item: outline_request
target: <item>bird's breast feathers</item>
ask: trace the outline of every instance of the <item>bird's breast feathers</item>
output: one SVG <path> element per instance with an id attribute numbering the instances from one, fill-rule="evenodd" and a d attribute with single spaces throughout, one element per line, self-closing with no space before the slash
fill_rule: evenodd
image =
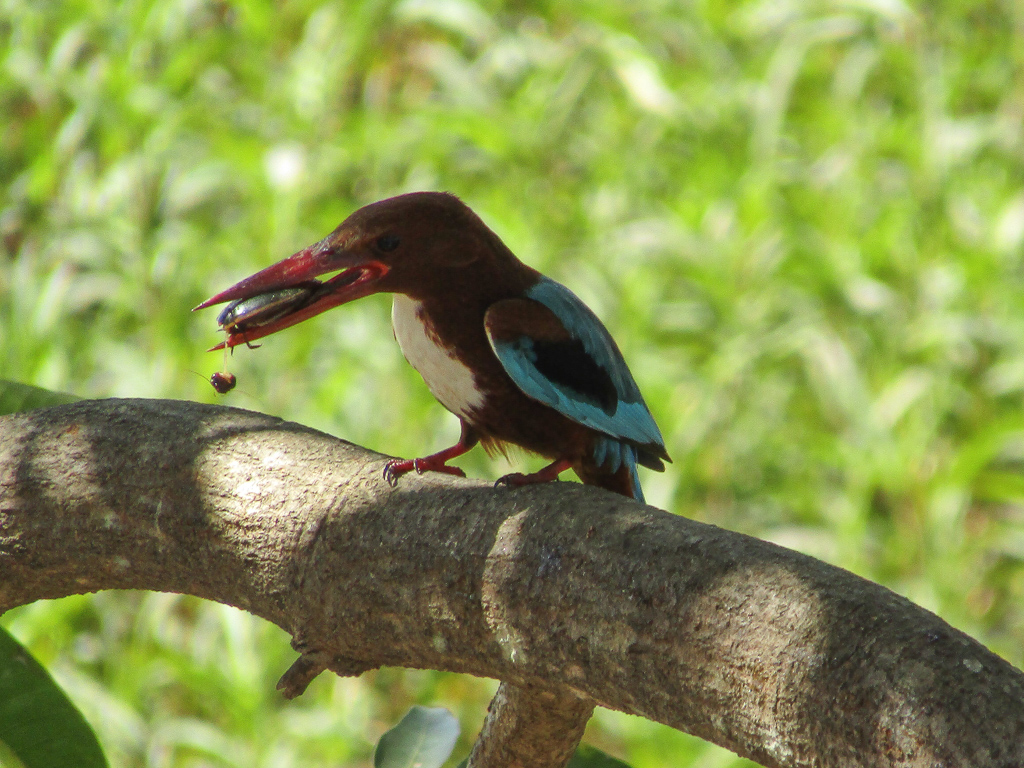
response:
<path id="1" fill-rule="evenodd" d="M 472 371 L 459 359 L 454 351 L 442 343 L 424 316 L 421 303 L 402 294 L 395 293 L 393 298 L 392 319 L 395 336 L 405 358 L 420 374 L 434 397 L 451 412 L 466 419 L 484 404 L 484 395 L 477 386 Z"/>

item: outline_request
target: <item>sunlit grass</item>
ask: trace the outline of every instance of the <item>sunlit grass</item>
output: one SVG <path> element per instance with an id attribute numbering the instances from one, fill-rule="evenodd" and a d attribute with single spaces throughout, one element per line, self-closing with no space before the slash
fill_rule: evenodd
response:
<path id="1" fill-rule="evenodd" d="M 556 7 L 461 0 L 345 3 L 96 2 L 48 3 L 8 0 L 0 5 L 0 180 L 0 362 L 2 377 L 85 396 L 162 396 L 217 401 L 279 414 L 385 452 L 408 456 L 443 447 L 458 431 L 390 342 L 389 303 L 378 298 L 343 308 L 231 358 L 239 389 L 219 399 L 205 380 L 220 364 L 213 314 L 188 311 L 217 289 L 323 236 L 357 206 L 412 189 L 447 189 L 460 195 L 527 261 L 571 286 L 608 322 L 668 439 L 674 462 L 664 476 L 644 475 L 650 501 L 676 512 L 779 541 L 887 584 L 979 638 L 1018 665 L 1024 663 L 1024 416 L 1024 89 L 1024 12 L 1016 2 L 934 3 L 922 10 L 894 2 L 581 3 Z M 118 766 L 368 764 L 373 742 L 414 702 L 451 706 L 473 736 L 492 683 L 389 669 L 354 681 L 320 679 L 303 698 L 286 704 L 272 689 L 292 654 L 282 633 L 254 619 L 190 599 L 114 594 L 29 607 L 5 619 L 82 702 Z M 591 724 L 588 739 L 640 766 L 737 765 L 727 753 L 640 721 L 605 712 Z M 502 469 L 473 454 L 463 464 L 476 476 L 496 477 Z"/>

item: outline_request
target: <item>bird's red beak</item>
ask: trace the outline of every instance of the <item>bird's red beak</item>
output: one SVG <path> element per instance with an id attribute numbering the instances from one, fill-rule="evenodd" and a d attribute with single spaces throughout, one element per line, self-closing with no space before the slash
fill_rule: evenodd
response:
<path id="1" fill-rule="evenodd" d="M 390 269 L 386 264 L 332 247 L 323 242 L 309 247 L 243 280 L 198 305 L 193 311 L 226 302 L 234 302 L 218 319 L 228 335 L 226 339 L 209 351 L 251 342 L 292 326 L 332 308 L 380 291 L 379 281 Z M 251 320 L 233 321 L 230 310 L 237 305 L 239 316 L 244 316 L 248 299 L 260 311 L 248 313 Z M 325 281 L 315 280 L 319 276 L 341 270 L 338 274 Z M 266 297 L 265 301 L 259 301 L 257 297 Z"/>

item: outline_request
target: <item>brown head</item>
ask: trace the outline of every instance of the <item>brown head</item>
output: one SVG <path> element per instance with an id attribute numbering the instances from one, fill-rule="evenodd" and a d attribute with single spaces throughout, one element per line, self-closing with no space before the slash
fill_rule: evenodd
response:
<path id="1" fill-rule="evenodd" d="M 454 276 L 469 269 L 481 276 L 527 270 L 472 210 L 453 195 L 440 192 L 415 192 L 379 201 L 357 210 L 324 239 L 243 280 L 199 305 L 196 310 L 225 302 L 237 302 L 285 289 L 303 288 L 292 303 L 268 321 L 237 333 L 230 332 L 224 346 L 233 346 L 267 336 L 335 307 L 377 292 L 403 293 L 419 299 L 456 281 Z M 337 272 L 333 277 L 322 281 L 315 278 Z"/>

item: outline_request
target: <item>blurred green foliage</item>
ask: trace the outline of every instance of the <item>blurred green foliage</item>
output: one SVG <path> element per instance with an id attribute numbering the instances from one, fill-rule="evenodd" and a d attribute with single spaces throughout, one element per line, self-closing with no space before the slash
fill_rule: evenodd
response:
<path id="1" fill-rule="evenodd" d="M 72 395 L 38 387 L 0 379 L 0 416 L 15 413 L 41 408 L 71 403 L 79 399 Z"/>
<path id="2" fill-rule="evenodd" d="M 1024 6 L 1015 0 L 905 4 L 902 0 L 718 0 L 552 3 L 487 0 L 217 1 L 0 0 L 0 377 L 89 397 L 152 396 L 214 400 L 285 416 L 393 455 L 421 455 L 453 442 L 458 424 L 433 399 L 390 341 L 389 301 L 379 296 L 332 312 L 231 358 L 239 389 L 219 400 L 206 379 L 223 361 L 202 351 L 218 341 L 214 314 L 188 311 L 217 290 L 323 236 L 357 206 L 403 191 L 441 188 L 461 195 L 523 259 L 570 286 L 601 315 L 617 338 L 665 434 L 674 463 L 665 474 L 643 476 L 649 501 L 675 512 L 781 542 L 879 581 L 926 606 L 1021 666 L 1024 658 Z M 383 670 L 357 680 L 321 679 L 296 702 L 281 702 L 273 683 L 293 657 L 282 632 L 234 610 L 177 596 L 106 594 L 20 608 L 3 620 L 51 669 L 95 724 L 114 766 L 369 766 L 374 742 L 412 703 L 449 705 L 462 721 L 461 755 L 478 728 L 493 683 L 436 673 Z M 730 753 L 640 719 L 599 710 L 586 738 L 637 767 L 741 765 Z M 507 470 L 475 451 L 462 463 L 473 476 L 494 477 Z"/>
<path id="3" fill-rule="evenodd" d="M 379 741 L 374 754 L 374 768 L 441 768 L 448 760 L 457 741 L 460 729 L 458 721 L 448 710 L 440 707 L 425 707 L 417 705 L 412 708 L 395 727 L 384 734 Z"/>
<path id="4" fill-rule="evenodd" d="M 0 765 L 20 766 L 24 768 L 52 768 L 64 766 L 79 768 L 109 768 L 92 728 L 44 668 L 5 630 L 0 626 Z"/>

